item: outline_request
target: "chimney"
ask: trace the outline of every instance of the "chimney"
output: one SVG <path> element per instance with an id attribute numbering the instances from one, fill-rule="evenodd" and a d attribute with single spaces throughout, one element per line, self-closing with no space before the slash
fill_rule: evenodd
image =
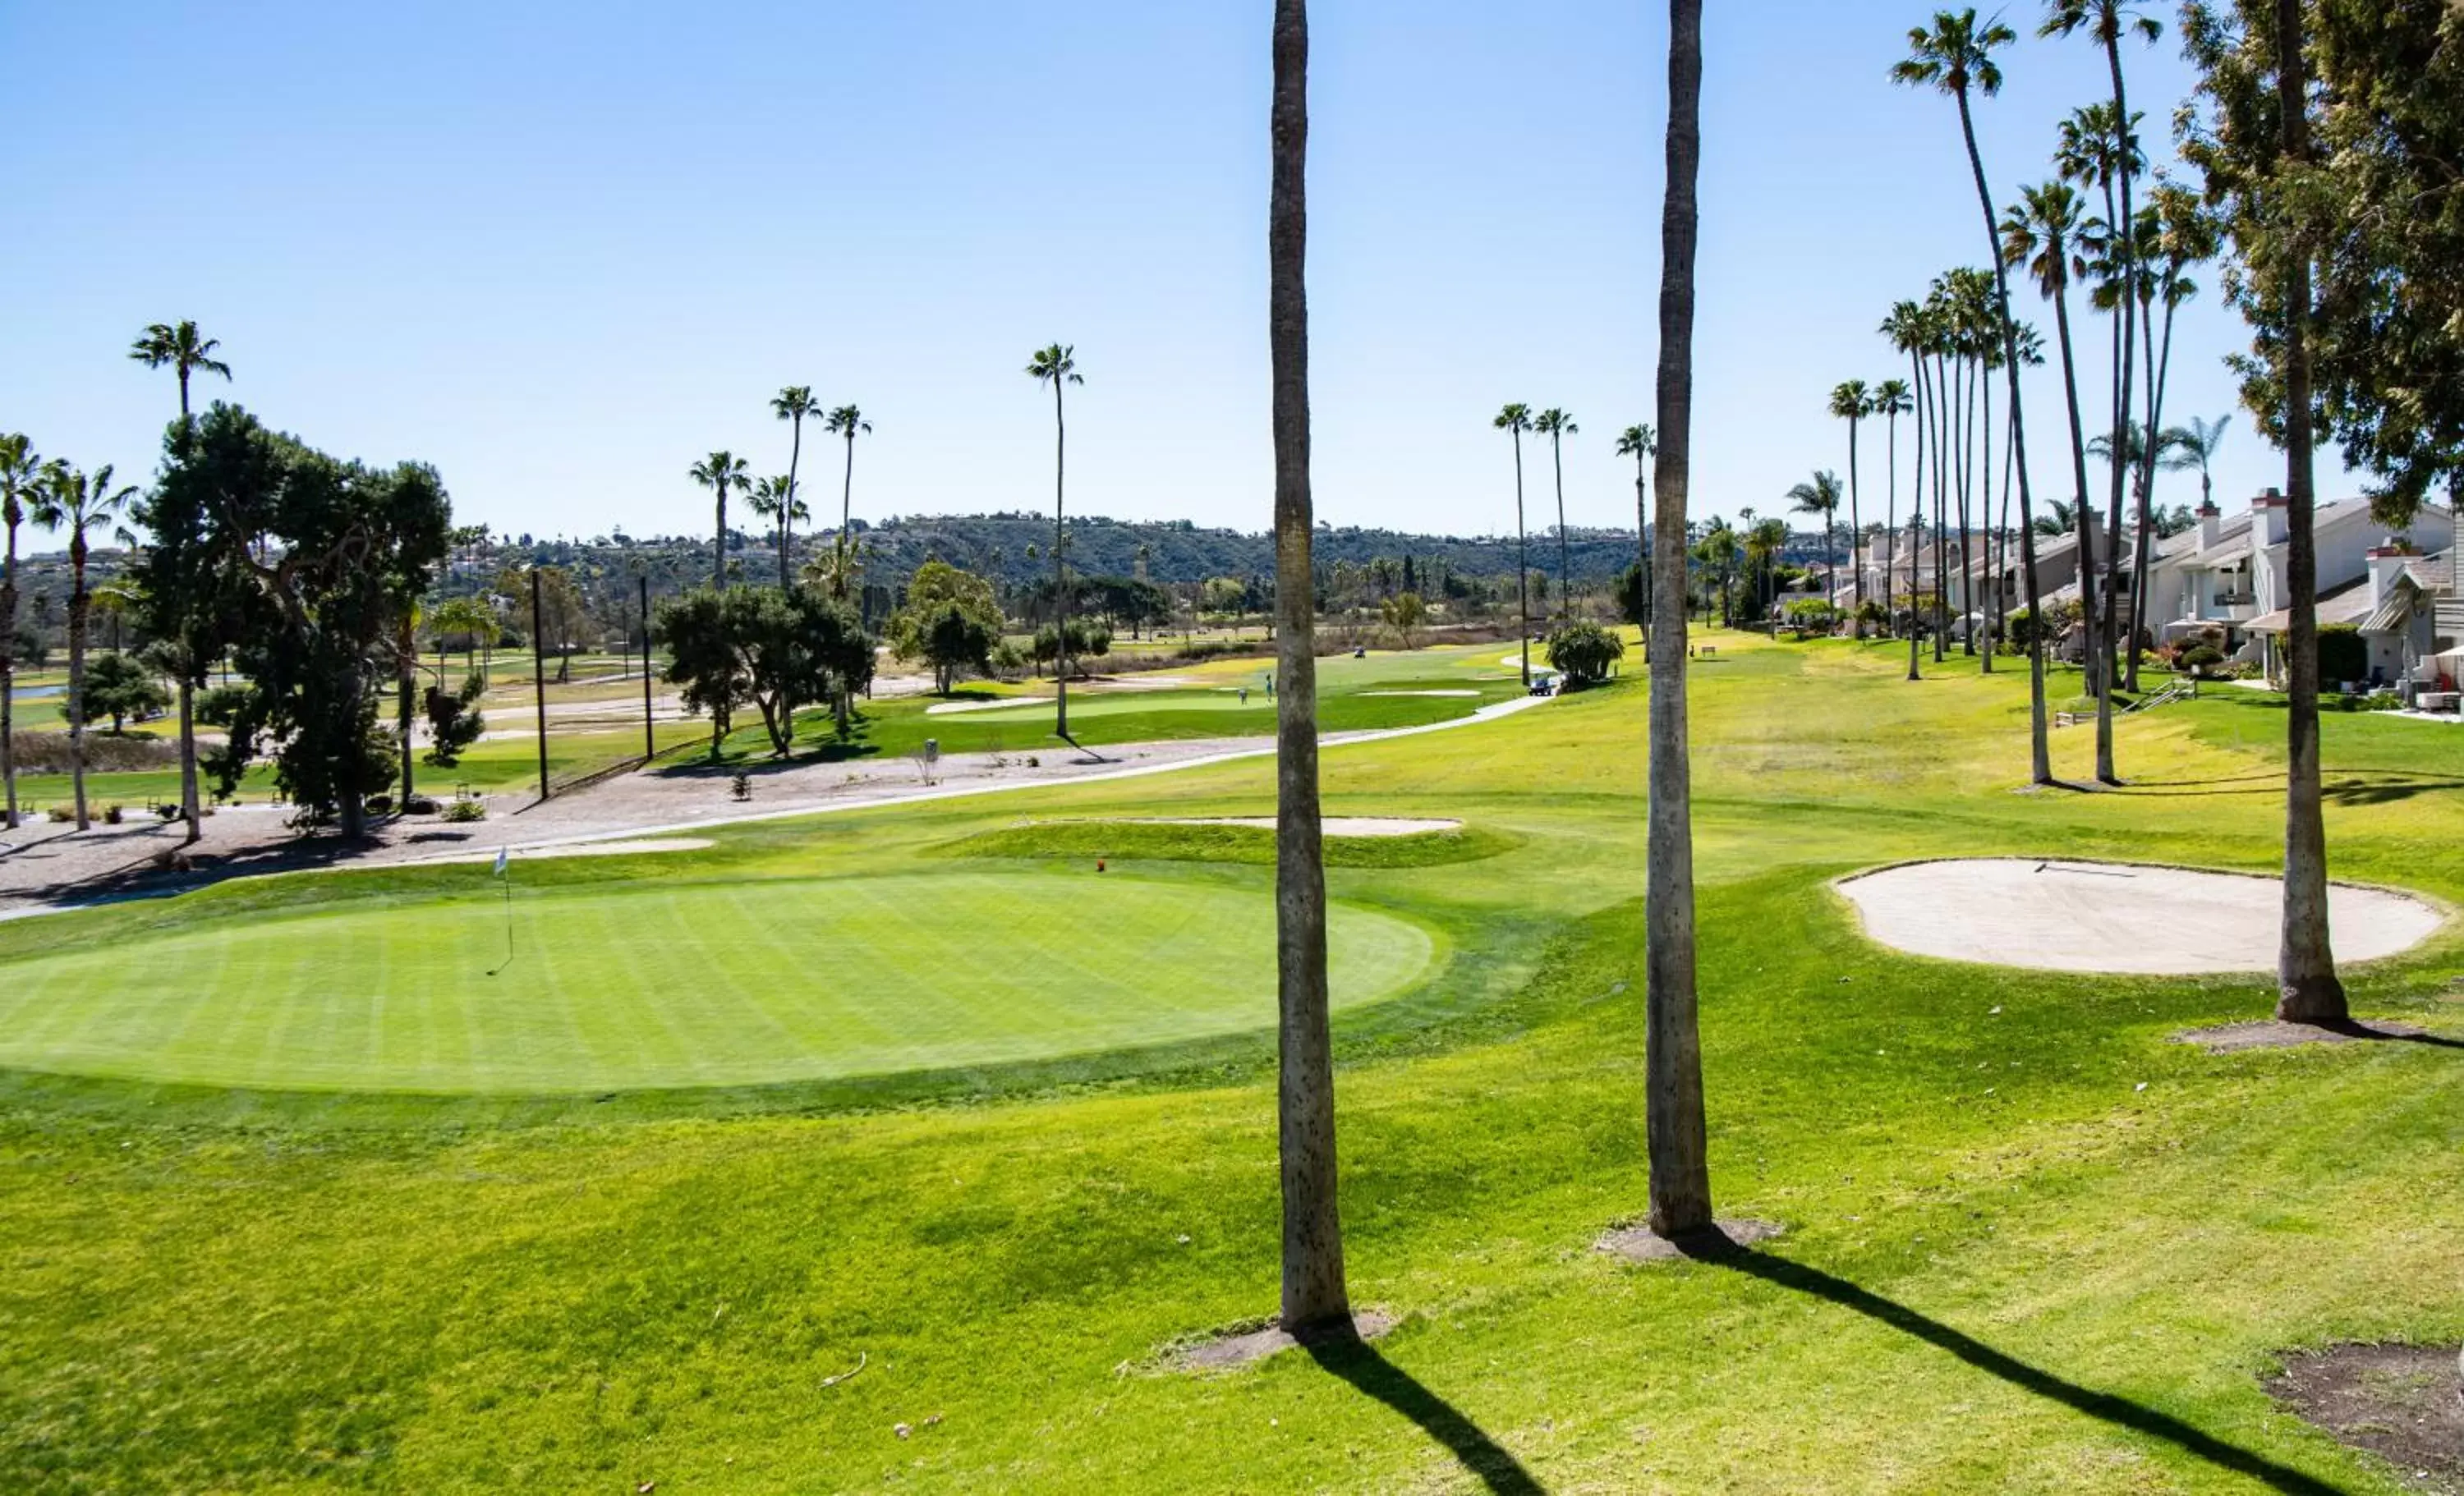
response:
<path id="1" fill-rule="evenodd" d="M 2290 502 L 2277 488 L 2271 486 L 2251 501 L 2255 538 L 2261 546 L 2272 546 L 2286 543 Z"/>
<path id="2" fill-rule="evenodd" d="M 2200 550 L 2211 550 L 2219 542 L 2221 526 L 2220 510 L 2211 501 L 2204 500 L 2196 512 Z"/>
<path id="3" fill-rule="evenodd" d="M 2402 576 L 2409 562 L 2417 558 L 2411 548 L 2391 538 L 2387 542 L 2365 551 L 2368 591 L 2371 606 L 2375 609 L 2386 602 L 2398 577 Z"/>

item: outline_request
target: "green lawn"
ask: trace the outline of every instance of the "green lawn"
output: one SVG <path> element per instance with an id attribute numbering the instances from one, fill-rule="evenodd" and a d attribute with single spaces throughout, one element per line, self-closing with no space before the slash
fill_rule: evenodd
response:
<path id="1" fill-rule="evenodd" d="M 522 891 L 500 908 L 485 866 L 469 868 L 432 897 L 363 901 L 341 913 L 210 918 L 126 952 L 107 947 L 8 963 L 0 1003 L 0 1065 L 56 1072 L 277 1089 L 540 1092 L 765 1083 L 1010 1063 L 1253 1029 L 1274 1002 L 1272 902 L 1253 890 L 1135 879 L 973 871 L 746 883 L 644 879 L 605 889 Z M 1406 920 L 1345 906 L 1332 916 L 1337 1006 L 1377 1000 L 1419 979 L 1437 955 L 1433 937 Z M 978 935 L 1002 931 L 1001 959 L 986 961 Z"/>
<path id="2" fill-rule="evenodd" d="M 2025 792 L 2024 672 L 1952 660 L 1911 686 L 1891 646 L 1782 645 L 1722 633 L 1693 690 L 1704 1035 L 1714 1183 L 1724 1212 L 1781 1221 L 1787 1234 L 1734 1265 L 1622 1266 L 1589 1244 L 1642 1204 L 1639 958 L 1644 700 L 1639 678 L 1494 722 L 1325 753 L 1329 813 L 1460 817 L 1469 827 L 1453 854 L 1331 868 L 1339 961 L 1399 928 L 1440 954 L 1421 975 L 1336 1017 L 1344 1222 L 1353 1295 L 1403 1316 L 1376 1348 L 1198 1376 L 1160 1368 L 1175 1340 L 1272 1310 L 1277 1241 L 1271 1027 L 1263 973 L 1213 973 L 1225 1002 L 1186 1028 L 1105 1038 L 1106 1051 L 997 1046 L 1058 1014 L 970 1016 L 942 1038 L 997 1047 L 864 1061 L 935 1069 L 575 1093 L 266 1090 L 15 1070 L 0 1094 L 0 1481 L 41 1491 L 1401 1490 L 2402 1492 L 2402 1479 L 2279 1413 L 2259 1386 L 2278 1352 L 2344 1339 L 2464 1339 L 2464 1049 L 2398 1043 L 2211 1057 L 2167 1036 L 2267 1011 L 2264 980 L 2076 978 L 1904 958 L 1862 941 L 1829 880 L 1895 858 L 2011 852 L 2268 868 L 2280 847 L 2278 711 L 2221 695 L 2120 723 L 2121 792 Z M 1173 908 L 1233 926 L 1272 886 L 1253 838 L 1124 833 L 1096 875 L 1091 830 L 1023 823 L 1265 812 L 1272 765 L 1254 759 L 1172 774 L 724 829 L 707 851 L 527 867 L 531 912 L 606 911 L 565 946 L 601 975 L 526 1023 L 495 992 L 436 999 L 484 1028 L 481 1045 L 429 1027 L 460 1069 L 649 1061 L 680 1022 L 715 1063 L 758 1067 L 789 1050 L 751 1015 L 862 1012 L 896 1049 L 945 1021 L 910 984 L 993 991 Z M 93 977 L 6 1025 L 118 1010 L 136 1036 L 187 1008 L 199 1026 L 147 1051 L 381 1070 L 386 1051 L 284 1048 L 285 1023 L 352 1025 L 344 974 L 391 947 L 434 969 L 486 955 L 480 869 L 265 879 L 166 901 L 0 926 L 0 994 L 79 966 Z M 2464 730 L 2333 715 L 2324 724 L 2336 870 L 2464 903 Z M 853 967 L 811 957 L 834 916 L 815 891 L 955 878 L 1033 916 L 950 918 Z M 2346 972 L 2359 1009 L 2464 1037 L 2464 935 L 2452 928 L 2409 957 Z M 1125 1022 L 1212 1000 L 1154 981 L 1151 940 L 1083 979 Z M 209 947 L 254 947 L 327 952 L 319 972 L 199 986 Z M 674 973 L 584 950 L 661 945 L 649 910 L 691 904 L 696 928 Z M 2091 735 L 2057 734 L 2057 768 L 2085 781 Z"/>

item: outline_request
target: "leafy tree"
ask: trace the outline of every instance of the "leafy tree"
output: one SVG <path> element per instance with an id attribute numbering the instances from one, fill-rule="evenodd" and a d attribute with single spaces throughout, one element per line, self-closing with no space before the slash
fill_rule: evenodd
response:
<path id="1" fill-rule="evenodd" d="M 1405 650 L 1416 648 L 1415 633 L 1425 622 L 1427 611 L 1425 604 L 1418 593 L 1406 591 L 1385 600 L 1381 603 L 1381 615 L 1386 626 L 1395 631 Z"/>
<path id="2" fill-rule="evenodd" d="M 1098 623 L 1073 618 L 1061 625 L 1045 624 L 1036 631 L 1032 644 L 1032 659 L 1039 665 L 1053 664 L 1057 675 L 1066 669 L 1068 661 L 1088 656 L 1103 657 L 1109 654 L 1112 638 L 1110 629 Z"/>
<path id="3" fill-rule="evenodd" d="M 310 822 L 336 819 L 346 837 L 363 831 L 366 799 L 393 783 L 400 739 L 376 725 L 379 681 L 400 671 L 403 627 L 451 546 L 451 502 L 434 469 L 406 461 L 387 470 L 341 461 L 263 429 L 237 407 L 217 407 L 201 427 L 193 471 L 177 475 L 202 495 L 213 561 L 247 582 L 247 602 L 234 637 L 237 664 L 252 685 L 235 705 L 225 747 L 205 760 L 221 795 L 231 794 L 261 740 L 272 741 L 276 783 Z"/>
<path id="4" fill-rule="evenodd" d="M 808 588 L 777 589 L 738 587 L 717 594 L 698 592 L 670 601 L 660 609 L 658 630 L 671 650 L 667 679 L 681 686 L 688 707 L 714 715 L 713 755 L 731 727 L 733 712 L 747 704 L 759 709 L 775 756 L 785 757 L 792 743 L 794 703 L 825 700 L 832 691 L 861 689 L 871 677 L 872 643 L 849 605 Z"/>
<path id="5" fill-rule="evenodd" d="M 1585 619 L 1561 623 L 1549 636 L 1545 649 L 1551 666 L 1565 674 L 1569 687 L 1577 689 L 1605 680 L 1614 663 L 1622 657 L 1625 649 L 1619 636 L 1599 625 Z"/>
<path id="6" fill-rule="evenodd" d="M 168 708 L 172 698 L 154 672 L 135 655 L 122 651 L 111 651 L 97 658 L 88 666 L 80 709 L 83 721 L 89 724 L 108 716 L 112 736 L 122 736 L 127 718 L 143 718 Z"/>
<path id="7" fill-rule="evenodd" d="M 180 708 L 181 804 L 187 843 L 202 837 L 201 760 L 195 730 L 195 694 L 204 688 L 208 668 L 233 643 L 246 618 L 251 584 L 242 569 L 229 563 L 212 527 L 211 505 L 216 485 L 272 481 L 261 469 L 268 459 L 253 440 L 254 427 L 236 408 L 217 402 L 200 422 L 186 411 L 165 435 L 165 458 L 153 488 L 131 510 L 151 538 L 133 573 L 141 594 L 143 626 L 158 640 L 163 663 L 173 679 Z"/>
<path id="8" fill-rule="evenodd" d="M 892 649 L 903 658 L 921 661 L 935 669 L 936 692 L 947 695 L 958 670 L 990 671 L 992 651 L 1001 640 L 1002 617 L 989 582 L 935 560 L 920 566 L 910 583 L 906 605 L 891 619 L 888 634 Z"/>
<path id="9" fill-rule="evenodd" d="M 712 452 L 690 470 L 690 476 L 698 484 L 714 492 L 715 503 L 715 522 L 713 583 L 714 589 L 724 589 L 727 583 L 726 573 L 727 508 L 731 493 L 747 493 L 753 486 L 746 462 L 723 449 Z"/>
<path id="10" fill-rule="evenodd" d="M 489 685 L 484 674 L 474 671 L 468 675 L 459 691 L 449 691 L 440 685 L 428 688 L 423 710 L 429 725 L 430 746 L 424 758 L 432 767 L 452 768 L 465 749 L 478 740 L 485 729 L 483 715 L 475 709 Z"/>
<path id="11" fill-rule="evenodd" d="M 68 606 L 69 679 L 65 704 L 68 716 L 76 826 L 80 831 L 91 828 L 85 787 L 83 691 L 86 672 L 85 656 L 91 599 L 87 582 L 91 534 L 116 524 L 121 512 L 137 492 L 134 486 L 111 487 L 113 468 L 107 464 L 87 474 L 56 460 L 47 466 L 30 510 L 33 520 L 45 528 L 68 533 L 73 583 Z"/>
<path id="12" fill-rule="evenodd" d="M 2310 37 L 2311 8 L 2299 0 L 2237 0 L 2188 7 L 2184 31 L 2205 105 L 2187 115 L 2184 148 L 2237 253 L 2226 294 L 2254 328 L 2253 351 L 2240 363 L 2244 401 L 2285 451 L 2288 755 L 2284 877 L 2277 1017 L 2290 1022 L 2339 1023 L 2350 1015 L 2329 943 L 2326 854 L 2319 736 L 2320 631 L 2317 616 L 2314 445 L 2322 411 L 2331 432 L 2345 407 L 2339 394 L 2404 412 L 2373 426 L 2365 414 L 2344 434 L 2349 451 L 2386 474 L 2395 508 L 2459 453 L 2422 405 L 2420 378 L 2464 337 L 2450 306 L 2395 309 L 2397 298 L 2441 302 L 2424 288 L 2453 283 L 2433 275 L 2408 285 L 2414 246 L 2463 243 L 2450 161 L 2432 165 L 2434 143 L 2418 166 L 2435 173 L 2446 202 L 2432 214 L 2424 196 L 2370 202 L 2355 186 L 2399 183 L 2416 146 L 2390 114 L 2456 121 L 2453 57 L 2410 79 L 2388 76 L 2382 97 L 2354 98 L 2324 77 L 2335 165 L 2323 168 L 2312 152 L 2308 52 L 2332 38 L 2382 58 L 2425 37 L 2420 5 L 2327 6 L 2323 34 Z M 2449 227 L 2413 239 L 2409 230 L 2362 222 L 2380 213 L 2431 218 Z M 2322 245 L 2338 247 L 2321 283 L 2324 302 L 2313 293 Z M 2370 36 L 2393 20 L 2391 54 Z M 2411 391 L 2402 399 L 2384 401 L 2386 388 Z M 2449 97 L 2423 101 L 2444 80 Z M 2370 135 L 2386 134 L 2392 143 L 2373 149 Z M 2380 326 L 2377 309 L 2402 319 Z"/>

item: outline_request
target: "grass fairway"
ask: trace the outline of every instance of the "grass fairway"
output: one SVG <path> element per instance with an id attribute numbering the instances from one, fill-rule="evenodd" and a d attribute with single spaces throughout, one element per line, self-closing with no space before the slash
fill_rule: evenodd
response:
<path id="1" fill-rule="evenodd" d="M 1272 903 L 1242 889 L 1010 871 L 731 884 L 642 882 L 612 889 L 519 896 L 513 904 L 510 966 L 506 922 L 493 898 L 396 899 L 339 913 L 211 921 L 124 953 L 103 950 L 0 963 L 0 1065 L 77 1074 L 275 1089 L 538 1092 L 730 1086 L 1006 1063 L 1186 1040 L 1261 1025 L 1273 1009 Z M 1427 933 L 1391 916 L 1342 907 L 1331 917 L 1338 1006 L 1385 997 L 1419 977 L 1435 953 Z M 999 960 L 984 959 L 983 935 L 1001 931 Z"/>
<path id="2" fill-rule="evenodd" d="M 2171 1035 L 2268 1011 L 2265 978 L 2089 977 L 1927 961 L 1865 942 L 1831 880 L 1897 858 L 1998 855 L 2137 859 L 2263 871 L 2280 856 L 2280 710 L 2239 691 L 2119 722 L 2123 791 L 2025 793 L 2025 672 L 1951 660 L 1906 684 L 1904 649 L 1719 635 L 1692 675 L 1703 1025 L 1714 1189 L 1723 1213 L 1780 1221 L 1787 1233 L 1738 1263 L 1627 1266 L 1590 1250 L 1602 1229 L 1642 1209 L 1642 681 L 1448 732 L 1333 748 L 1323 757 L 1329 813 L 1461 818 L 1466 856 L 1331 868 L 1337 901 L 1429 932 L 1441 957 L 1393 996 L 1336 1015 L 1342 1206 L 1353 1296 L 1402 1317 L 1374 1350 L 1283 1356 L 1231 1375 L 1164 1371 L 1174 1341 L 1272 1311 L 1276 1299 L 1274 1086 L 1262 935 L 1237 1024 L 1196 1038 L 854 1089 L 816 1082 L 536 1097 L 240 1089 L 16 1070 L 0 1088 L 0 1485 L 42 1491 L 951 1491 L 2338 1492 L 2398 1496 L 2406 1479 L 2285 1416 L 2260 1387 L 2279 1352 L 2341 1341 L 2464 1339 L 2464 1048 L 2399 1042 L 2211 1056 Z M 537 906 L 645 910 L 695 889 L 803 913 L 809 889 L 949 877 L 1054 890 L 1034 919 L 952 921 L 933 933 L 938 965 L 1009 973 L 1109 939 L 1126 888 L 1228 920 L 1272 887 L 1251 839 L 1138 831 L 1100 879 L 1082 860 L 1104 817 L 1258 815 L 1273 803 L 1263 759 L 1127 781 L 724 828 L 708 850 L 525 869 Z M 188 898 L 0 926 L 0 981 L 78 961 L 108 990 L 162 989 L 197 965 L 152 950 L 268 922 L 403 933 L 487 913 L 472 868 L 231 884 Z M 2323 725 L 2334 873 L 2464 903 L 2464 731 L 2333 715 Z M 2404 957 L 2345 971 L 2357 1011 L 2464 1039 L 2464 938 L 2453 925 Z M 743 1014 L 877 974 L 759 961 Z M 769 935 L 758 921 L 712 916 L 683 992 Z M 2087 780 L 2091 735 L 2061 732 L 2056 767 Z M 1124 976 L 1129 1012 L 1185 999 Z M 1337 961 L 1386 927 L 1338 923 Z"/>

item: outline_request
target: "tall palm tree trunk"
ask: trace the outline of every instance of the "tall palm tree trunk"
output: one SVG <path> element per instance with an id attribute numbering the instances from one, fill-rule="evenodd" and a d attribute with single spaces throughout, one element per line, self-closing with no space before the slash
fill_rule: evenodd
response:
<path id="1" fill-rule="evenodd" d="M 1649 662 L 1654 584 L 1652 551 L 1647 506 L 1646 451 L 1637 451 L 1638 551 L 1639 557 L 1638 582 L 1643 623 L 1639 631 L 1645 664 Z"/>
<path id="2" fill-rule="evenodd" d="M 1053 553 L 1055 620 L 1056 736 L 1068 738 L 1067 699 L 1069 603 L 1066 576 L 1064 502 L 1066 464 L 1066 429 L 1061 376 L 1051 380 L 1055 397 L 1056 441 L 1056 484 L 1055 535 Z"/>
<path id="3" fill-rule="evenodd" d="M 2318 702 L 2319 682 L 2311 364 L 2307 340 L 2311 297 L 2308 235 L 2296 224 L 2287 273 L 2284 351 L 2288 518 L 2287 584 L 2288 767 L 2284 875 L 2277 1016 L 2286 1021 L 2318 1023 L 2343 1022 L 2349 1017 L 2343 988 L 2335 969 L 2328 925 L 2326 851 L 2321 774 Z M 2285 159 L 2298 166 L 2308 155 L 2301 0 L 2277 0 L 2278 86 Z"/>
<path id="4" fill-rule="evenodd" d="M 2030 635 L 2032 782 L 2040 785 L 2053 783 L 2049 746 L 2041 595 L 2034 539 L 2033 508 L 2025 444 L 2017 325 L 2012 315 L 2007 268 L 2002 255 L 1993 205 L 1976 142 L 1969 95 L 1963 89 L 1956 96 L 1964 141 L 1987 233 L 1995 281 L 1999 327 L 2003 340 L 2011 423 L 2009 459 L 2017 475 L 2020 508 L 2019 529 L 2024 584 L 2028 594 Z"/>
<path id="5" fill-rule="evenodd" d="M 1976 626 L 1969 620 L 1982 615 L 1977 605 L 1976 580 L 1969 524 L 1972 491 L 1975 428 L 1974 411 L 1974 385 L 1969 360 L 1963 356 L 1953 360 L 1959 428 L 1957 457 L 1958 480 L 1956 490 L 1961 585 L 1960 606 L 1963 654 L 1974 658 Z"/>
<path id="6" fill-rule="evenodd" d="M 1983 669 L 1988 674 L 1993 672 L 2002 614 L 2000 563 L 1996 554 L 1991 455 L 1992 408 L 1990 361 L 1981 355 L 1975 361 L 1977 394 L 1980 407 L 1978 425 L 1980 447 L 1978 495 L 1978 518 L 1980 533 L 1980 597 L 1974 601 L 1980 627 L 1984 629 Z"/>
<path id="7" fill-rule="evenodd" d="M 72 540 L 73 588 L 68 608 L 70 665 L 66 697 L 73 786 L 75 826 L 79 832 L 91 828 L 85 781 L 85 726 L 83 707 L 83 682 L 88 626 L 89 597 L 85 582 L 87 547 L 81 531 Z"/>
<path id="8" fill-rule="evenodd" d="M 2129 624 L 2126 689 L 2135 694 L 2140 690 L 2139 677 L 2143 636 L 2146 624 L 2146 596 L 2151 547 L 2152 485 L 2158 463 L 2164 395 L 2168 379 L 2175 307 L 2168 298 L 2165 315 L 2160 354 L 2152 326 L 2143 325 L 2151 356 L 2145 432 L 2137 485 L 2132 601 Z"/>
<path id="9" fill-rule="evenodd" d="M 1886 557 L 1881 568 L 1881 592 L 1886 634 L 1897 628 L 1897 616 L 1894 599 L 1897 539 L 1896 517 L 1896 424 L 1898 416 L 1895 410 L 1886 417 L 1886 445 L 1888 476 L 1886 490 L 1886 518 L 1882 534 L 1892 544 L 1893 552 Z"/>
<path id="10" fill-rule="evenodd" d="M 2095 510 L 2091 501 L 2082 421 L 2079 407 L 2066 289 L 2057 289 L 2054 296 L 2059 350 L 2067 407 L 2077 498 L 2073 523 L 2078 546 L 2077 569 L 2079 577 L 2084 665 L 2089 687 L 2099 699 L 2098 778 L 2109 780 L 2110 760 L 2109 719 L 2103 712 L 2104 683 L 2095 565 Z"/>
<path id="11" fill-rule="evenodd" d="M 1650 742 L 1646 920 L 1646 1116 L 1650 1228 L 1664 1237 L 1699 1232 L 1713 1226 L 1697 1001 L 1684 634 L 1683 553 L 1676 547 L 1661 546 L 1660 586 L 1653 625 L 1660 637 L 1651 658 Z M 1698 231 L 1702 0 L 1672 0 L 1658 385 L 1658 519 L 1662 535 L 1683 534 L 1689 485 L 1695 269 Z"/>
<path id="12" fill-rule="evenodd" d="M 1552 432 L 1551 448 L 1557 515 L 1558 547 L 1560 552 L 1559 597 L 1559 613 L 1561 618 L 1571 619 L 1571 566 L 1563 492 L 1561 437 Z"/>
<path id="13" fill-rule="evenodd" d="M 0 796 L 6 799 L 0 805 L 0 827 L 16 828 L 20 824 L 13 739 L 14 643 L 17 604 L 16 566 L 16 524 L 8 523 L 5 553 L 0 553 Z M 17 514 L 12 508 L 7 518 L 14 522 Z"/>
<path id="14" fill-rule="evenodd" d="M 1929 422 L 1925 374 L 1922 351 L 1912 348 L 1911 357 L 1915 389 L 1915 445 L 1910 532 L 1909 579 L 1909 655 L 1906 680 L 1921 680 L 1920 654 L 1923 630 L 1921 619 L 1921 578 L 1919 568 L 1922 543 L 1925 480 Z"/>
<path id="15" fill-rule="evenodd" d="M 1859 500 L 1859 487 L 1858 431 L 1859 418 L 1851 417 L 1849 421 L 1850 456 L 1850 486 L 1851 520 L 1849 543 L 1854 587 L 1859 603 L 1863 602 L 1863 566 L 1858 558 L 1862 538 Z M 1836 566 L 1835 566 L 1834 607 L 1837 611 Z M 1859 629 L 1852 624 L 1851 632 L 1853 638 L 1859 634 Z"/>
<path id="16" fill-rule="evenodd" d="M 1277 0 L 1274 18 L 1269 253 L 1278 635 L 1277 768 L 1277 961 L 1279 1002 L 1278 1132 L 1282 1206 L 1281 1324 L 1295 1332 L 1349 1321 L 1339 1214 L 1329 994 L 1326 891 L 1322 858 L 1311 577 L 1313 509 L 1310 483 L 1306 283 L 1307 0 Z"/>
<path id="17" fill-rule="evenodd" d="M 1520 429 L 1511 430 L 1515 465 L 1518 544 L 1518 607 L 1522 683 L 1528 692 L 1530 684 L 1528 539 L 1526 519 L 1523 467 L 1520 449 Z"/>
<path id="18" fill-rule="evenodd" d="M 2122 515 L 2128 498 L 2125 476 L 2128 467 L 2125 437 L 2131 413 L 2136 346 L 2141 313 L 2138 291 L 2141 275 L 2133 203 L 2133 173 L 2127 143 L 2131 132 L 2125 82 L 2120 56 L 2121 32 L 2118 27 L 2104 38 L 2120 139 L 2115 142 L 2121 215 L 2113 221 L 2123 255 L 2123 293 L 2117 308 L 2122 366 L 2115 408 L 2111 492 L 2112 504 L 2108 532 L 2110 563 L 2118 572 L 2121 566 Z M 2123 624 L 2115 589 L 2108 584 L 2105 594 L 2106 641 L 2115 657 L 2107 680 L 2116 680 L 2124 648 L 2119 631 Z M 2111 692 L 2100 698 L 2100 778 L 2110 781 Z M 2142 577 L 2134 577 L 2131 617 L 2138 616 Z M 2134 680 L 2137 647 L 2134 627 L 2126 650 L 2133 663 Z M 2156 434 L 2152 426 L 2145 435 L 2151 445 Z"/>
<path id="19" fill-rule="evenodd" d="M 801 423 L 803 418 L 801 407 L 791 421 L 791 462 L 786 494 L 781 506 L 779 544 L 780 587 L 783 594 L 791 585 L 790 560 L 791 526 L 796 502 L 801 453 Z"/>
<path id="20" fill-rule="evenodd" d="M 1939 352 L 1934 357 L 1934 663 L 1941 664 L 1951 630 L 1951 526 L 1949 522 L 1949 474 L 1951 471 L 1951 397 L 1949 370 Z"/>
<path id="21" fill-rule="evenodd" d="M 726 586 L 725 570 L 726 516 L 727 506 L 727 480 L 723 474 L 718 484 L 715 507 L 713 586 L 715 591 L 723 592 Z M 539 642 L 536 638 L 533 642 L 535 653 Z"/>

